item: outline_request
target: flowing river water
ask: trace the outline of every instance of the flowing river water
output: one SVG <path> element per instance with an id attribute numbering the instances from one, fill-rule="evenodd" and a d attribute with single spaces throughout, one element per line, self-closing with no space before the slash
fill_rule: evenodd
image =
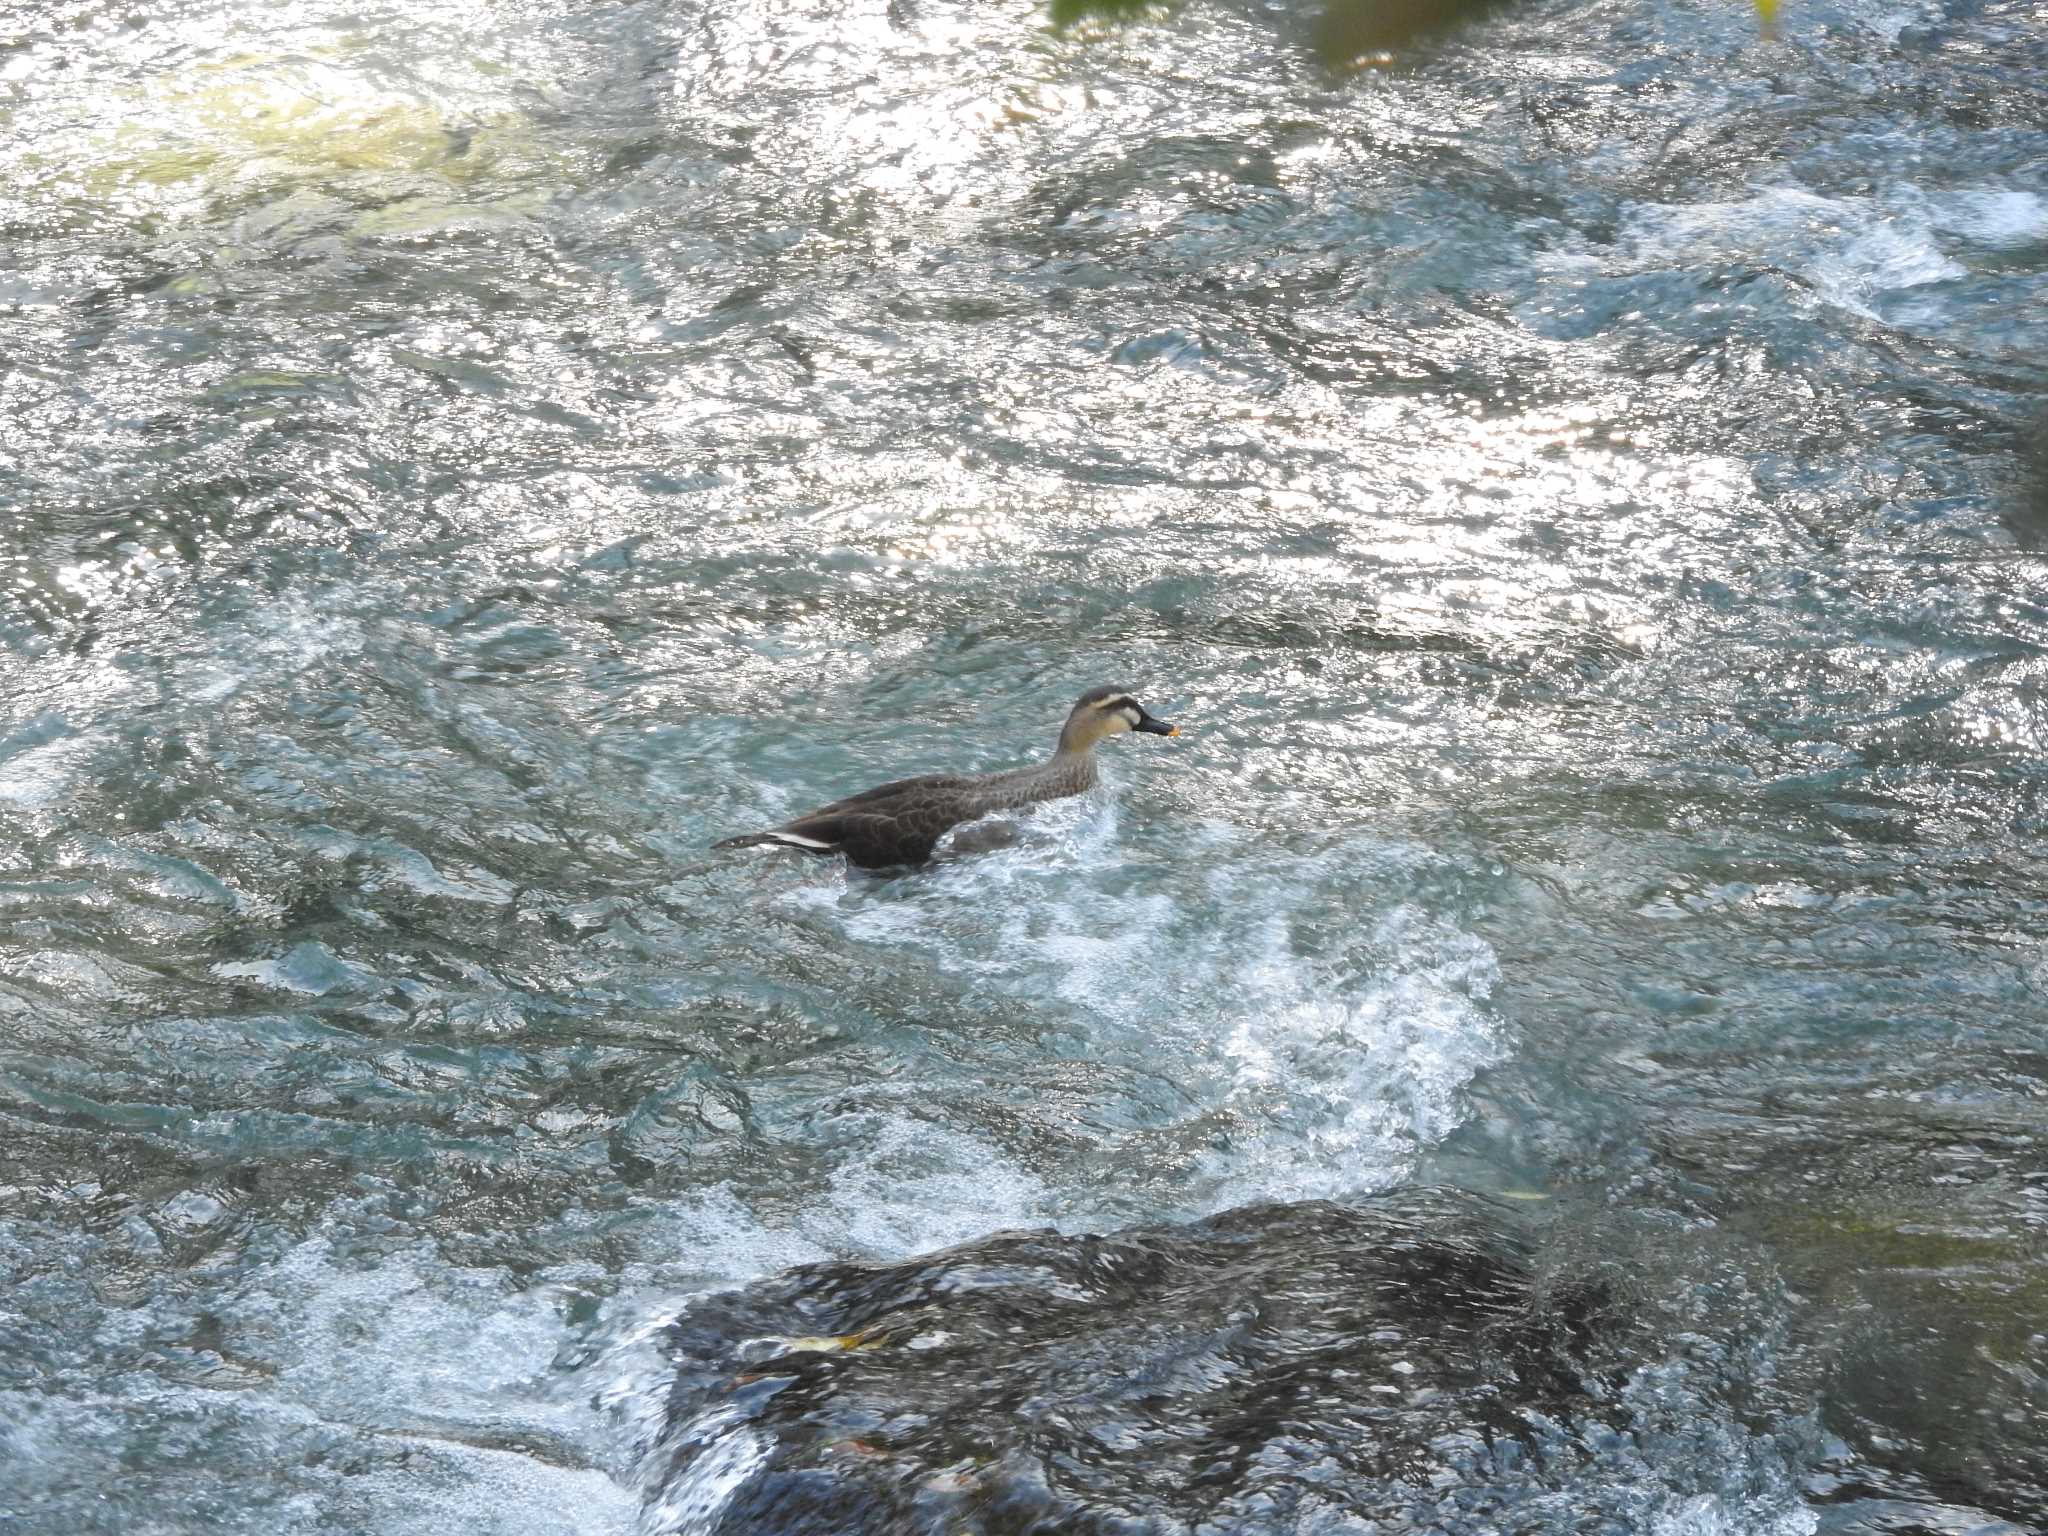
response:
<path id="1" fill-rule="evenodd" d="M 677 0 L 673 3 L 51 1 L 6 9 L 0 72 L 0 1533 L 1011 1529 L 2013 1534 L 2048 1527 L 2048 507 L 2024 472 L 2048 370 L 2048 14 L 2037 0 L 1810 0 L 1771 41 L 1733 0 L 1524 0 L 1381 69 L 1332 71 L 1306 12 L 1218 0 L 1058 34 L 1023 0 Z M 1026 818 L 1013 844 L 900 878 L 708 843 L 902 772 L 1006 767 L 1044 753 L 1075 694 L 1118 682 L 1187 734 L 1108 743 L 1104 788 Z M 909 1307 L 920 1320 L 859 1351 L 819 1335 Z M 1379 1332 L 1342 1312 L 1385 1271 Z"/>

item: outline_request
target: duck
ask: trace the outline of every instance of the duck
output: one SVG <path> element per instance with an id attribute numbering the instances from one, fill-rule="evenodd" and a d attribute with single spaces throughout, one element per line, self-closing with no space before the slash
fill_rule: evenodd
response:
<path id="1" fill-rule="evenodd" d="M 1043 762 L 998 772 L 967 775 L 932 774 L 891 781 L 816 808 L 774 828 L 737 835 L 711 845 L 718 851 L 770 844 L 818 855 L 842 855 L 857 867 L 878 869 L 925 864 L 942 836 L 955 827 L 1000 812 L 1086 792 L 1099 782 L 1094 747 L 1112 736 L 1133 732 L 1172 737 L 1182 734 L 1176 726 L 1155 717 L 1125 688 L 1105 685 L 1085 691 L 1074 704 L 1060 732 L 1053 755 Z"/>

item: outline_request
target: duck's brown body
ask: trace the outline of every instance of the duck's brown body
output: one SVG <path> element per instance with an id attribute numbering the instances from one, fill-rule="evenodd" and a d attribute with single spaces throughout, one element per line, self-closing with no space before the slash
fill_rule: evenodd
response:
<path id="1" fill-rule="evenodd" d="M 878 868 L 925 863 L 941 837 L 952 828 L 1000 812 L 1085 792 L 1099 781 L 1093 748 L 1103 737 L 1132 729 L 1173 736 L 1177 729 L 1148 715 L 1123 689 L 1100 688 L 1083 695 L 1070 714 L 1053 757 L 1041 764 L 982 775 L 929 775 L 893 781 L 824 805 L 776 828 L 730 838 L 713 845 L 720 849 L 770 844 L 823 854 L 842 854 L 861 867 Z"/>

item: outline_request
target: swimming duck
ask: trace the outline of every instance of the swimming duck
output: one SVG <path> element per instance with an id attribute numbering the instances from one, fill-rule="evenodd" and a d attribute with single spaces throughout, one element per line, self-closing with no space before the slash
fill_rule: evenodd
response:
<path id="1" fill-rule="evenodd" d="M 999 772 L 974 775 L 929 775 L 893 781 L 819 807 L 773 829 L 731 837 L 713 845 L 717 850 L 771 844 L 822 854 L 842 853 L 855 864 L 869 869 L 925 863 L 941 836 L 953 827 L 1001 811 L 1085 792 L 1099 781 L 1093 748 L 1106 737 L 1133 731 L 1176 737 L 1178 728 L 1154 717 L 1123 688 L 1098 687 L 1080 695 L 1062 728 L 1054 755 L 1043 763 Z"/>

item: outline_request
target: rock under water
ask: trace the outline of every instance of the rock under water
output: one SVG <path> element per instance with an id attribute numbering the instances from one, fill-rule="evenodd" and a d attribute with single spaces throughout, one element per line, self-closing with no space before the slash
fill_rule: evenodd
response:
<path id="1" fill-rule="evenodd" d="M 1475 1197 L 1425 1189 L 1354 1204 L 1316 1202 L 1243 1208 L 1196 1223 L 1095 1236 L 1015 1231 L 886 1267 L 822 1264 L 694 1303 L 671 1335 L 679 1370 L 650 1500 L 654 1528 L 725 1532 L 798 1531 L 1255 1530 L 1339 1515 L 1422 1529 L 1450 1516 L 1478 1518 L 1510 1482 L 1523 1497 L 1548 1425 L 1597 1412 L 1606 1390 L 1589 1378 L 1585 1348 L 1607 1303 L 1599 1286 L 1541 1284 L 1528 1247 L 1499 1208 Z"/>

